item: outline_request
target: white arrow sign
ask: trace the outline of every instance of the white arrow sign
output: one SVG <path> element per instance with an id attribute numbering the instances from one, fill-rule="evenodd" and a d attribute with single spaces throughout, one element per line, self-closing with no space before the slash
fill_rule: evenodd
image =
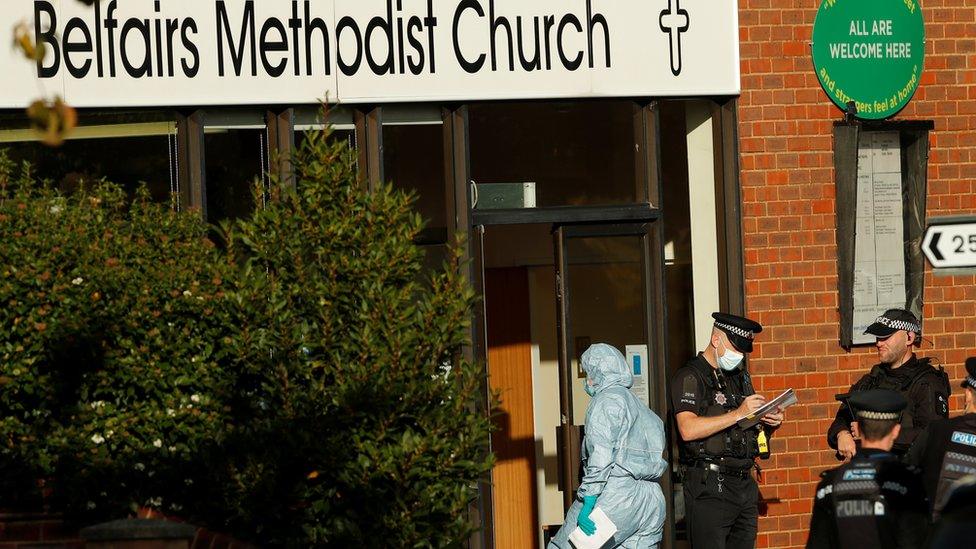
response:
<path id="1" fill-rule="evenodd" d="M 935 269 L 957 268 L 976 268 L 976 221 L 962 223 L 935 224 L 928 227 L 922 245 L 922 251 Z"/>

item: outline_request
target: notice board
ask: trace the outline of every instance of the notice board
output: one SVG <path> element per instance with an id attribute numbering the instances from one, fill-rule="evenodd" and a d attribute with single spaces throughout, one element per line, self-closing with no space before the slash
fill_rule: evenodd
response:
<path id="1" fill-rule="evenodd" d="M 862 333 L 887 308 L 906 308 L 921 319 L 924 289 L 924 260 L 920 246 L 924 233 L 929 131 L 934 127 L 931 121 L 886 122 L 838 122 L 834 129 L 835 174 L 837 209 L 838 276 L 840 325 L 839 336 L 841 346 L 848 349 L 855 345 L 875 343 L 875 338 Z"/>

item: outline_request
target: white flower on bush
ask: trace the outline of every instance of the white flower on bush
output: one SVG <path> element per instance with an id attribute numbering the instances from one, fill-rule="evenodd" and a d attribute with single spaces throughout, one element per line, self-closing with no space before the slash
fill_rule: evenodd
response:
<path id="1" fill-rule="evenodd" d="M 192 296 L 192 292 L 190 290 L 186 290 L 183 292 L 183 296 L 186 297 L 190 297 Z"/>
<path id="2" fill-rule="evenodd" d="M 171 408 L 167 408 L 166 410 L 167 416 L 171 417 L 175 416 L 175 410 Z"/>
<path id="3" fill-rule="evenodd" d="M 95 401 L 91 403 L 90 402 L 90 407 L 94 410 L 96 410 L 105 406 L 105 402 L 103 401 Z"/>
<path id="4" fill-rule="evenodd" d="M 56 215 L 61 213 L 63 208 L 59 205 L 52 205 L 49 210 L 50 213 Z"/>
<path id="5" fill-rule="evenodd" d="M 168 449 L 169 452 L 176 452 L 177 450 L 178 449 L 174 446 L 169 446 Z"/>
<path id="6" fill-rule="evenodd" d="M 186 478 L 185 481 L 184 481 L 187 486 L 192 486 L 194 483 L 192 479 L 190 478 Z"/>
<path id="7" fill-rule="evenodd" d="M 191 394 L 190 400 L 194 403 L 199 403 L 200 401 L 201 400 L 199 395 L 197 394 L 193 394 L 192 396 Z"/>
<path id="8" fill-rule="evenodd" d="M 91 441 L 97 445 L 103 444 L 101 443 L 105 442 L 105 438 L 101 435 L 97 433 L 91 436 Z"/>
<path id="9" fill-rule="evenodd" d="M 139 462 L 134 465 L 135 470 L 139 471 L 143 471 L 145 470 L 145 466 L 143 463 Z"/>
<path id="10" fill-rule="evenodd" d="M 114 435 L 114 430 L 110 430 L 105 434 L 105 438 L 109 438 Z"/>
<path id="11" fill-rule="evenodd" d="M 160 448 L 162 447 L 162 443 L 161 439 L 157 439 L 153 441 L 153 446 L 156 448 Z"/>
<path id="12" fill-rule="evenodd" d="M 78 277 L 72 280 L 72 284 L 77 286 L 81 285 L 84 281 L 84 279 L 80 277 Z"/>
<path id="13" fill-rule="evenodd" d="M 153 498 L 150 498 L 146 500 L 146 505 L 149 506 L 159 507 L 162 505 L 162 501 L 163 501 L 162 497 L 157 497 Z"/>
<path id="14" fill-rule="evenodd" d="M 88 501 L 86 505 L 86 508 L 89 510 L 94 510 L 96 507 L 96 503 L 92 501 Z"/>

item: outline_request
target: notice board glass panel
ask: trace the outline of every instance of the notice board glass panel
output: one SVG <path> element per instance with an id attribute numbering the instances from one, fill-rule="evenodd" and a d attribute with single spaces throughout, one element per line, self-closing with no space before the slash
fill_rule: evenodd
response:
<path id="1" fill-rule="evenodd" d="M 841 346 L 848 349 L 854 345 L 874 343 L 875 338 L 863 336 L 864 328 L 887 308 L 903 308 L 911 310 L 921 321 L 924 290 L 924 260 L 920 247 L 925 228 L 925 208 L 929 135 L 934 126 L 931 121 L 882 121 L 854 125 L 838 122 L 834 129 L 838 273 Z"/>

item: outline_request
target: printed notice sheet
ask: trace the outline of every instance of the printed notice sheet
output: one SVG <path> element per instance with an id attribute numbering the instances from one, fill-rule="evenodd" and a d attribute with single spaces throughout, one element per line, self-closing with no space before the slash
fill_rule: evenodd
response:
<path id="1" fill-rule="evenodd" d="M 898 132 L 862 132 L 858 152 L 857 206 L 853 300 L 854 306 L 852 335 L 854 344 L 873 343 L 876 338 L 862 333 L 882 312 L 890 308 L 904 308 L 906 304 L 904 229 L 900 140 Z"/>

